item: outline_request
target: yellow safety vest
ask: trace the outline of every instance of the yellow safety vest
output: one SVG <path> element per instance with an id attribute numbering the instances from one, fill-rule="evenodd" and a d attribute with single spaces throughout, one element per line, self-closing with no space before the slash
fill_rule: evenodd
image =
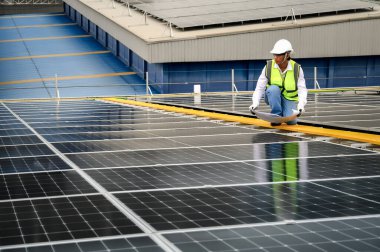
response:
<path id="1" fill-rule="evenodd" d="M 280 87 L 282 95 L 288 100 L 298 101 L 298 88 L 297 86 L 300 68 L 301 67 L 299 64 L 292 60 L 289 61 L 292 66 L 292 70 L 287 71 L 284 78 L 281 77 L 280 69 L 274 68 L 275 62 L 274 60 L 268 60 L 266 67 L 266 72 L 265 74 L 268 80 L 267 88 L 270 85 L 275 85 Z"/>

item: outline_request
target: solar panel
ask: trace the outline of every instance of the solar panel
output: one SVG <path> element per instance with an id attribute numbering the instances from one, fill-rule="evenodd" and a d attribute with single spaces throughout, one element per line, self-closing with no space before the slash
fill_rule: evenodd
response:
<path id="1" fill-rule="evenodd" d="M 33 156 L 46 155 L 50 155 L 54 154 L 50 148 L 44 144 L 36 144 L 34 145 L 25 145 L 5 146 L 0 146 L 0 159 L 3 158 L 14 157 Z"/>
<path id="2" fill-rule="evenodd" d="M 146 166 L 152 165 L 171 164 L 196 163 L 207 162 L 230 161 L 231 160 L 222 156 L 207 152 L 203 150 L 195 148 L 185 148 L 181 149 L 164 149 L 158 150 L 136 151 L 106 152 L 104 153 L 66 154 L 66 156 L 81 168 L 92 168 L 115 167 Z"/>
<path id="3" fill-rule="evenodd" d="M 380 103 L 376 97 L 372 95 L 354 94 L 354 95 L 345 93 L 341 94 L 320 93 L 308 96 L 308 103 L 306 112 L 299 118 L 300 122 L 312 123 L 323 126 L 331 126 L 352 129 L 357 129 L 363 131 L 380 132 L 379 124 L 380 120 L 378 107 Z M 178 98 L 174 97 L 160 98 L 153 98 L 153 102 L 157 101 L 161 103 L 183 105 L 188 106 L 192 106 L 203 109 L 210 109 L 216 111 L 225 111 L 247 115 L 251 115 L 247 108 L 251 103 L 251 95 L 239 95 L 232 99 L 230 95 L 221 96 L 221 95 L 214 96 L 204 95 L 200 97 L 201 104 L 194 103 L 194 97 L 192 96 Z M 269 106 L 262 104 L 260 107 L 262 111 L 269 112 Z"/>
<path id="4" fill-rule="evenodd" d="M 35 128 L 41 134 L 49 134 L 70 133 L 91 132 L 112 131 L 135 130 L 165 129 L 185 128 L 198 127 L 206 127 L 210 126 L 213 127 L 217 126 L 214 123 L 206 121 L 192 121 L 188 122 L 156 123 L 152 124 L 148 123 L 144 124 L 122 124 L 110 125 L 88 126 L 82 126 L 84 127 L 76 126 L 67 127 L 45 128 Z"/>
<path id="5" fill-rule="evenodd" d="M 58 170 L 62 170 L 73 169 L 60 158 L 54 155 L 50 156 L 29 157 L 23 158 L 0 158 L 0 174 L 13 173 L 34 172 L 43 171 Z"/>
<path id="6" fill-rule="evenodd" d="M 258 223 L 264 223 L 291 220 L 304 220 L 322 218 L 343 217 L 348 215 L 355 216 L 374 214 L 379 214 L 378 202 L 365 198 L 358 191 L 354 192 L 347 186 L 332 189 L 328 186 L 334 182 L 300 183 L 289 183 L 262 185 L 209 188 L 203 188 L 180 190 L 127 193 L 115 194 L 120 200 L 158 230 L 182 229 Z M 350 182 L 355 185 L 360 185 L 366 179 L 357 179 Z M 378 190 L 372 197 L 379 199 L 380 194 Z"/>
<path id="7" fill-rule="evenodd" d="M 359 219 L 349 219 L 322 221 L 318 223 L 298 223 L 294 225 L 288 225 L 284 224 L 275 226 L 247 227 L 243 228 L 223 229 L 205 231 L 185 232 L 181 232 L 164 235 L 182 251 L 250 251 L 254 252 L 267 251 L 378 251 L 380 248 L 378 241 L 378 234 L 380 227 L 378 218 L 361 218 Z M 360 239 L 355 238 L 360 236 Z"/>
<path id="8" fill-rule="evenodd" d="M 70 197 L 33 200 L 27 200 L 7 202 L 0 202 L 0 214 L 1 212 L 0 224 L 2 228 L 0 235 L 0 246 L 43 242 L 107 236 L 126 234 L 134 234 L 143 232 L 132 222 L 128 219 L 107 200 L 102 195 L 92 195 L 88 196 Z"/>
<path id="9" fill-rule="evenodd" d="M 203 120 L 184 116 L 91 101 L 64 101 L 60 110 L 55 111 L 55 102 L 11 103 L 8 107 L 42 135 L 37 137 L 32 134 L 0 137 L 3 149 L 0 167 L 0 250 L 17 252 L 64 251 L 84 252 L 97 251 L 165 251 L 161 235 L 168 239 L 165 244 L 176 246 L 182 251 L 234 251 L 238 250 L 257 251 L 295 250 L 301 251 L 326 250 L 378 251 L 380 187 L 379 154 L 371 151 L 289 135 L 281 131 L 268 131 L 260 128 Z M 206 104 L 218 108 L 227 105 L 225 97 L 208 97 Z M 57 148 L 59 153 L 53 153 L 38 137 L 43 138 Z M 170 99 L 179 102 L 193 102 L 183 97 Z M 79 167 L 70 166 L 61 158 L 67 158 Z"/>
<path id="10" fill-rule="evenodd" d="M 121 140 L 117 141 L 113 140 L 108 141 L 92 141 L 77 143 L 79 142 L 71 143 L 57 143 L 53 145 L 63 153 L 93 152 L 111 151 L 122 150 L 149 150 L 167 148 L 185 147 L 189 146 L 178 141 L 165 138 L 155 138 L 153 142 L 152 139 L 148 138 L 147 139 L 143 139 Z"/>
<path id="11" fill-rule="evenodd" d="M 0 137 L 0 144 L 3 145 L 21 145 L 34 144 L 38 144 L 43 142 L 38 138 L 39 137 L 32 135 L 28 135 L 30 136 L 16 136 L 4 137 Z"/>
<path id="12" fill-rule="evenodd" d="M 97 191 L 79 175 L 74 171 L 66 171 L 62 172 L 48 172 L 32 174 L 33 173 L 12 175 L 0 175 L 0 200 L 13 199 L 26 198 L 41 197 L 54 196 L 75 194 L 96 193 Z"/>
<path id="13" fill-rule="evenodd" d="M 158 245 L 148 236 L 140 236 L 138 237 L 134 237 L 111 239 L 103 239 L 99 237 L 98 240 L 85 241 L 72 243 L 61 243 L 57 242 L 56 244 L 36 246 L 24 248 L 7 249 L 3 251 L 12 252 L 68 252 L 66 251 L 75 252 L 96 252 L 94 251 L 103 252 L 107 251 L 116 252 L 123 252 L 121 251 L 130 252 L 164 252 L 164 250 Z"/>
<path id="14" fill-rule="evenodd" d="M 372 10 L 373 4 L 355 0 L 322 0 L 318 1 L 308 0 L 299 0 L 277 1 L 241 0 L 229 1 L 223 0 L 201 1 L 202 0 L 181 1 L 141 0 L 134 3 L 129 3 L 134 7 L 164 21 L 169 22 L 182 29 L 212 25 L 221 25 L 233 23 L 251 22 L 256 21 L 262 22 L 271 19 L 285 19 L 290 13 L 292 8 L 297 16 L 316 15 L 327 13 L 336 13 L 342 11 Z"/>
<path id="15" fill-rule="evenodd" d="M 194 164 L 184 165 L 173 165 L 154 167 L 125 168 L 109 169 L 97 169 L 87 170 L 86 172 L 101 185 L 109 191 L 121 191 L 155 189 L 176 188 L 211 185 L 236 184 L 245 183 L 258 183 L 268 181 L 267 178 L 270 172 L 242 162 L 226 162 L 224 163 Z"/>
<path id="16" fill-rule="evenodd" d="M 370 169 L 368 164 L 380 164 L 380 155 L 376 154 L 370 155 L 356 156 L 333 157 L 315 158 L 307 158 L 293 159 L 297 165 L 300 172 L 305 171 L 305 175 L 304 179 L 321 179 L 334 178 L 368 176 L 376 176 L 380 175 L 380 166 L 372 165 Z M 276 165 L 277 160 L 267 160 L 263 161 L 246 162 L 260 168 L 267 169 Z"/>
<path id="17" fill-rule="evenodd" d="M 370 151 L 358 149 L 354 149 L 349 147 L 322 142 L 292 142 L 290 143 L 274 143 L 249 145 L 212 147 L 207 147 L 201 148 L 206 151 L 236 160 L 270 159 L 283 158 L 307 157 L 319 156 L 317 157 L 337 155 L 349 155 L 370 154 Z M 299 150 L 304 150 L 304 152 L 300 152 Z"/>
<path id="18" fill-rule="evenodd" d="M 16 136 L 27 135 L 32 135 L 32 131 L 28 129 L 24 128 L 20 128 L 22 129 L 12 129 L 0 130 L 0 137 Z"/>

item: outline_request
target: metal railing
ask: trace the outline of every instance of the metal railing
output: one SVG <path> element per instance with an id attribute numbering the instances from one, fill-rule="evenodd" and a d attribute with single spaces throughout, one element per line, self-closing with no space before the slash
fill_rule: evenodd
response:
<path id="1" fill-rule="evenodd" d="M 53 5 L 62 4 L 63 1 L 61 0 L 0 0 L 0 5 L 40 5 L 42 4 L 47 5 Z"/>
<path id="2" fill-rule="evenodd" d="M 237 94 L 254 91 L 261 69 L 224 69 L 226 70 L 190 71 L 165 71 L 165 73 L 179 79 L 187 78 L 187 80 L 175 82 L 161 82 L 149 79 L 155 74 L 144 72 L 145 83 L 101 83 L 95 84 L 90 81 L 72 82 L 55 74 L 54 78 L 44 78 L 35 81 L 43 83 L 41 86 L 29 85 L 30 80 L 27 82 L 20 81 L 18 84 L 13 81 L 7 82 L 0 82 L 0 92 L 17 95 L 18 90 L 24 92 L 27 90 L 33 91 L 37 94 L 41 90 L 46 90 L 50 97 L 59 99 L 67 96 L 68 93 L 74 93 L 76 89 L 79 92 L 83 92 L 82 96 L 86 96 L 87 91 L 93 94 L 99 93 L 101 95 L 104 90 L 116 93 L 121 96 L 144 96 L 151 97 L 157 94 L 169 93 L 204 93 L 229 92 L 233 94 Z M 307 73 L 305 78 L 308 89 L 335 89 L 354 88 L 359 89 L 372 87 L 371 91 L 380 92 L 380 76 L 376 75 L 360 75 L 363 71 L 354 66 L 350 66 L 350 71 L 354 69 L 359 73 L 355 76 L 330 76 L 324 71 L 323 67 L 305 67 L 303 68 Z M 255 74 L 250 75 L 254 78 L 243 78 L 248 73 L 252 73 L 253 70 Z"/>

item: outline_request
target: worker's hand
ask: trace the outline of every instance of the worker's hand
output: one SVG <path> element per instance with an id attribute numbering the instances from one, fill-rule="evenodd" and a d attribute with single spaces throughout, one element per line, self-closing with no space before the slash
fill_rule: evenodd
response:
<path id="1" fill-rule="evenodd" d="M 298 104 L 297 107 L 298 112 L 299 112 L 297 116 L 298 117 L 300 117 L 305 111 L 304 106 L 302 104 Z"/>
<path id="2" fill-rule="evenodd" d="M 249 109 L 252 114 L 256 114 L 255 113 L 254 111 L 257 109 L 258 105 L 256 104 L 252 104 L 249 108 Z"/>

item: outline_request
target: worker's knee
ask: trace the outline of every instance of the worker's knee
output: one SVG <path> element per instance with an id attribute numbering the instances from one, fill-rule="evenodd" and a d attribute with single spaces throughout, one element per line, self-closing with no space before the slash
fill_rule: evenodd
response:
<path id="1" fill-rule="evenodd" d="M 275 85 L 270 85 L 266 90 L 266 94 L 269 95 L 281 95 L 281 91 L 279 87 Z"/>

